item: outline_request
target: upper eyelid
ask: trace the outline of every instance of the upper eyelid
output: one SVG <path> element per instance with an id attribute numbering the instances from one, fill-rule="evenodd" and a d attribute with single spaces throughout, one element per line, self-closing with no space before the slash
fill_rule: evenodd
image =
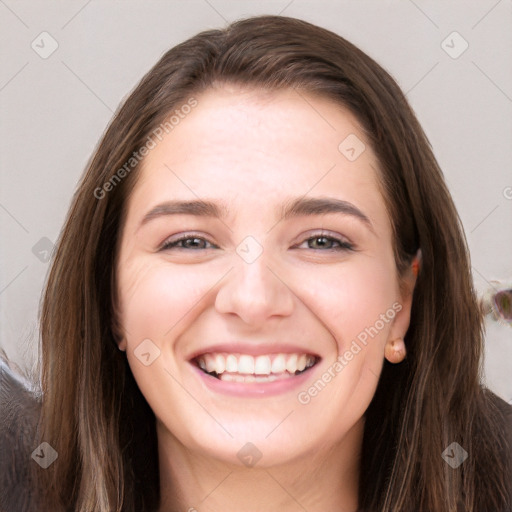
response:
<path id="1" fill-rule="evenodd" d="M 302 236 L 299 242 L 294 243 L 294 246 L 299 245 L 313 238 L 326 237 L 354 247 L 356 246 L 344 235 L 333 233 L 327 230 L 319 229 L 321 230 L 303 235 Z M 219 246 L 203 235 L 192 232 L 190 233 L 184 233 L 181 235 L 177 235 L 176 239 L 172 241 L 172 236 L 167 238 L 160 244 L 159 249 L 163 249 L 167 246 L 176 243 L 189 239 L 197 238 L 206 242 L 215 247 Z"/>
<path id="2" fill-rule="evenodd" d="M 167 238 L 161 243 L 159 247 L 160 249 L 165 248 L 165 246 L 180 242 L 189 239 L 197 238 L 205 241 L 213 246 L 218 247 L 215 243 L 211 242 L 208 238 L 202 235 L 191 233 L 187 233 L 178 236 L 173 241 L 172 236 Z"/>

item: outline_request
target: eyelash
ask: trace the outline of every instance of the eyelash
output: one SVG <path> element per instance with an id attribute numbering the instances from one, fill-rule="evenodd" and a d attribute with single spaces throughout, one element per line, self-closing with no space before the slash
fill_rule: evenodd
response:
<path id="1" fill-rule="evenodd" d="M 318 233 L 311 236 L 304 240 L 302 243 L 317 239 L 325 239 L 339 244 L 339 246 L 335 248 L 321 249 L 311 249 L 314 250 L 337 251 L 355 251 L 354 246 L 348 242 L 339 238 L 327 235 L 322 233 Z M 214 247 L 211 248 L 218 248 L 216 246 L 201 236 L 197 236 L 188 234 L 181 237 L 176 240 L 164 242 L 160 249 L 161 251 L 173 249 L 175 248 L 187 250 L 187 249 L 194 250 L 198 250 L 197 248 L 177 247 L 178 243 L 188 240 L 200 240 L 209 243 Z"/>

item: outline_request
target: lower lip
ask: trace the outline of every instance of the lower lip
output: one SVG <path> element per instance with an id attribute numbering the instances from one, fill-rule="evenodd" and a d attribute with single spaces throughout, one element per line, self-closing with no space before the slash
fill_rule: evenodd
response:
<path id="1" fill-rule="evenodd" d="M 314 368 L 316 367 L 318 363 L 309 369 L 302 373 L 289 378 L 280 379 L 270 382 L 250 382 L 246 383 L 242 382 L 227 381 L 223 381 L 204 372 L 192 363 L 190 363 L 193 369 L 200 378 L 206 387 L 215 392 L 238 397 L 262 397 L 273 396 L 289 392 L 300 387 L 304 387 L 305 383 L 310 377 Z"/>

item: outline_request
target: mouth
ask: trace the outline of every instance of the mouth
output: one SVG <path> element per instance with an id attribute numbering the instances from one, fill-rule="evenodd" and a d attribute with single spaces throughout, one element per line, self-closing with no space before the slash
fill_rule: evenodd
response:
<path id="1" fill-rule="evenodd" d="M 254 356 L 249 354 L 217 352 L 202 354 L 192 359 L 192 363 L 204 373 L 218 380 L 225 382 L 250 383 L 263 383 L 286 380 L 304 374 L 319 362 L 320 357 L 306 353 L 287 353 L 265 354 Z"/>

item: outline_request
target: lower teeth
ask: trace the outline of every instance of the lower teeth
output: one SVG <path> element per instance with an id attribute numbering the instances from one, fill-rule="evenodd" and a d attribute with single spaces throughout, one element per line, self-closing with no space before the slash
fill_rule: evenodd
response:
<path id="1" fill-rule="evenodd" d="M 304 371 L 298 371 L 293 374 L 285 372 L 279 374 L 261 375 L 248 374 L 248 375 L 229 373 L 225 372 L 219 375 L 214 372 L 207 374 L 215 377 L 220 380 L 228 382 L 243 382 L 247 383 L 254 382 L 272 382 L 276 380 L 282 380 L 287 379 L 300 374 Z"/>
<path id="2" fill-rule="evenodd" d="M 223 381 L 239 382 L 243 382 L 247 383 L 252 382 L 271 382 L 276 380 L 279 378 L 283 378 L 283 376 L 271 375 L 266 376 L 256 375 L 246 375 L 236 374 L 222 373 L 218 378 Z"/>

